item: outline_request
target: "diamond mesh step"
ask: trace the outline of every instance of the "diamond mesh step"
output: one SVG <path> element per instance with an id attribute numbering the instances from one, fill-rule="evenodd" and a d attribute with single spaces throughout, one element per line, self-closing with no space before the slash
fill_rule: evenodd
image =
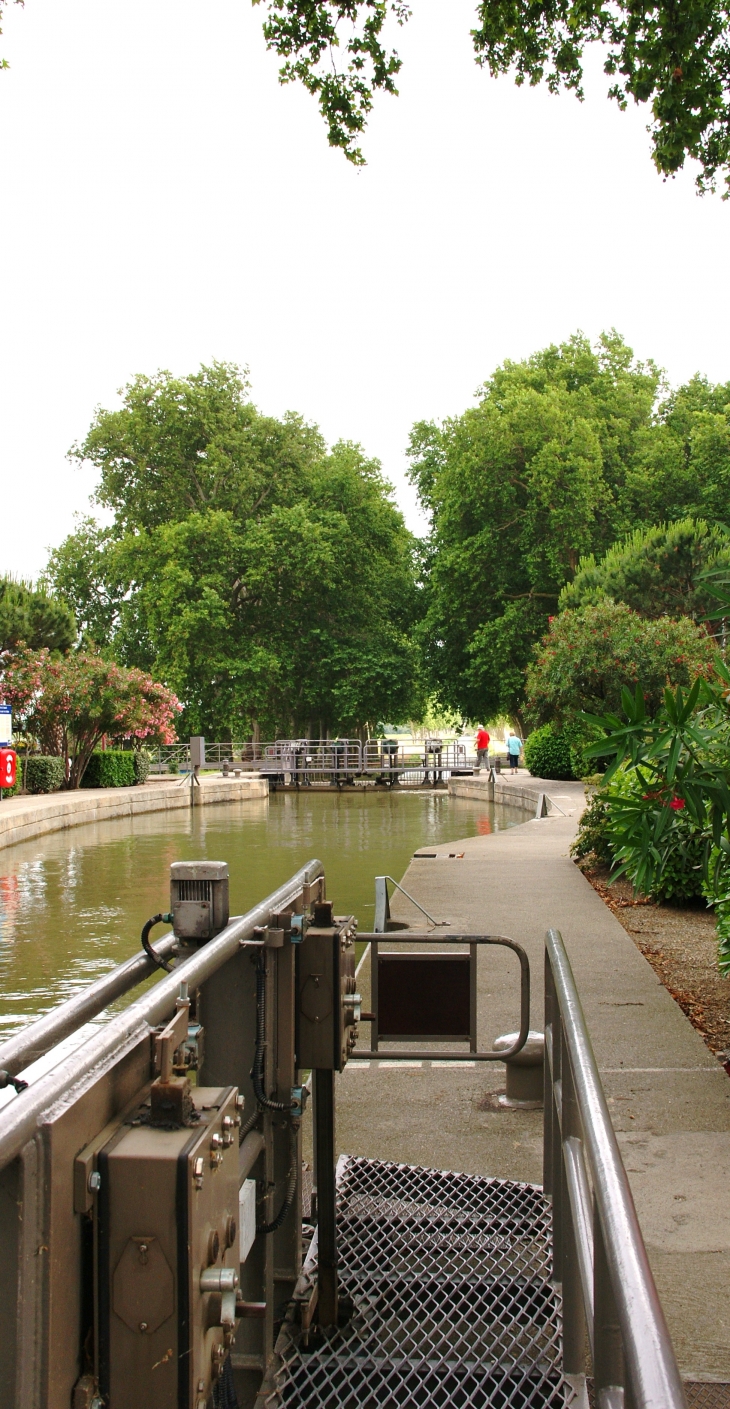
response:
<path id="1" fill-rule="evenodd" d="M 275 1361 L 258 1401 L 271 1409 L 451 1409 L 562 1409 L 574 1397 L 560 1370 L 560 1301 L 550 1279 L 550 1211 L 540 1189 L 529 1185 L 358 1158 L 346 1158 L 338 1166 L 338 1236 L 340 1288 L 351 1298 L 354 1313 L 346 1325 L 309 1334 L 301 1330 L 299 1306 L 308 1302 L 316 1279 L 316 1237 L 277 1343 Z"/>

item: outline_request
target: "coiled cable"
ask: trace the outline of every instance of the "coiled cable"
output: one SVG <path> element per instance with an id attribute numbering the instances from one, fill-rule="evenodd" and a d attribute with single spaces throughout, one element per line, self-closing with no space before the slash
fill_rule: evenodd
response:
<path id="1" fill-rule="evenodd" d="M 257 1234 L 267 1235 L 275 1232 L 283 1223 L 293 1202 L 297 1186 L 298 1136 L 300 1122 L 298 1118 L 292 1118 L 290 1122 L 290 1148 L 291 1162 L 288 1177 L 287 1187 L 283 1202 L 278 1213 L 270 1223 L 258 1225 L 256 1230 Z"/>

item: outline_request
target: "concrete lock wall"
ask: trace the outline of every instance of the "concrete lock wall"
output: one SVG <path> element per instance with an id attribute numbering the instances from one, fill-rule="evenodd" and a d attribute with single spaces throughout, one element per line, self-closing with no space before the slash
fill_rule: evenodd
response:
<path id="1" fill-rule="evenodd" d="M 191 788 L 189 777 L 178 780 L 161 780 L 131 787 L 100 789 L 83 789 L 46 795 L 11 797 L 0 803 L 0 848 L 79 825 L 146 813 L 191 807 Z M 195 788 L 192 801 L 194 806 L 265 798 L 269 792 L 268 781 L 252 774 L 237 778 L 203 777 Z"/>

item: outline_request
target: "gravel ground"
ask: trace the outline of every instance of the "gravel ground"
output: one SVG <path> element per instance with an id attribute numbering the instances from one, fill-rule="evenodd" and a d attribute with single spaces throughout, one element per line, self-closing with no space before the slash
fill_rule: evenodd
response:
<path id="1" fill-rule="evenodd" d="M 722 978 L 718 972 L 714 914 L 702 904 L 685 906 L 634 899 L 630 884 L 622 878 L 610 885 L 608 868 L 593 866 L 585 862 L 580 865 L 588 880 L 609 907 L 651 965 L 666 988 L 701 1035 L 712 1052 L 723 1059 L 730 1049 L 730 980 Z M 725 1064 L 730 1075 L 730 1056 Z"/>

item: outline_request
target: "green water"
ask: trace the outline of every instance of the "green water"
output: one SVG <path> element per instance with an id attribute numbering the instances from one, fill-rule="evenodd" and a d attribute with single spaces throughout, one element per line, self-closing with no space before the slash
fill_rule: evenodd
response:
<path id="1" fill-rule="evenodd" d="M 355 913 L 362 928 L 369 928 L 373 920 L 375 874 L 387 873 L 399 880 L 416 848 L 498 830 L 525 821 L 524 812 L 426 791 L 417 793 L 325 794 L 275 794 L 266 799 L 87 825 L 12 847 L 2 853 L 0 884 L 0 1039 L 11 1034 L 138 950 L 141 926 L 150 915 L 169 908 L 169 863 L 179 859 L 221 859 L 230 864 L 231 914 L 243 913 L 278 886 L 311 857 L 324 862 L 328 893 L 339 913 Z"/>

